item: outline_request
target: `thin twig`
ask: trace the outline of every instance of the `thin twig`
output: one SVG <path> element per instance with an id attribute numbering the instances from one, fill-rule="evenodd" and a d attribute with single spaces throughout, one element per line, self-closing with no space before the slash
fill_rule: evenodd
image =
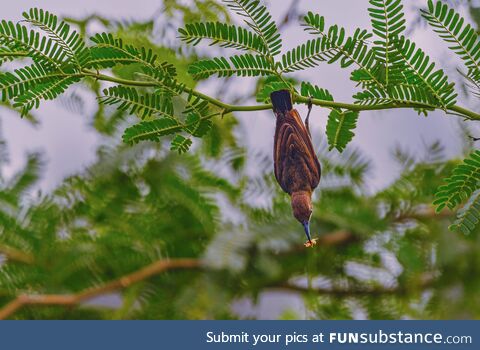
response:
<path id="1" fill-rule="evenodd" d="M 311 101 L 313 105 L 330 108 L 337 108 L 355 111 L 368 111 L 407 108 L 443 109 L 429 104 L 413 102 L 402 102 L 374 105 L 364 105 L 322 100 L 314 98 Z M 234 105 L 226 103 L 192 88 L 184 87 L 185 92 L 189 93 L 202 99 L 224 110 L 225 114 L 236 111 L 252 111 L 267 110 L 272 108 L 271 104 L 245 105 Z M 82 75 L 86 77 L 92 77 L 103 81 L 107 81 L 129 86 L 148 87 L 158 87 L 160 83 L 152 81 L 142 81 L 130 80 L 102 74 L 86 69 L 82 69 Z M 480 120 L 480 114 L 456 105 L 447 107 L 446 111 L 456 112 L 469 119 L 474 120 Z M 309 98 L 296 94 L 293 97 L 295 103 L 309 104 Z"/>
<path id="2" fill-rule="evenodd" d="M 34 260 L 33 256 L 27 253 L 25 253 L 15 248 L 10 247 L 5 245 L 0 245 L 0 255 L 4 255 L 7 259 L 12 261 L 19 262 L 27 264 L 31 264 L 35 261 Z"/>

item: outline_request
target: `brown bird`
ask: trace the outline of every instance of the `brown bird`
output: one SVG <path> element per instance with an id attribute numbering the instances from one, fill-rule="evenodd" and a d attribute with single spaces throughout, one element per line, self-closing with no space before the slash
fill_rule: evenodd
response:
<path id="1" fill-rule="evenodd" d="M 297 110 L 293 109 L 291 96 L 288 90 L 273 91 L 270 95 L 276 120 L 276 127 L 274 143 L 274 170 L 277 181 L 283 190 L 291 196 L 291 203 L 294 217 L 303 225 L 307 239 L 305 246 L 309 247 L 315 245 L 315 240 L 312 241 L 310 233 L 310 219 L 312 212 L 311 196 L 314 189 L 318 186 L 321 175 L 321 169 L 320 164 L 313 147 L 309 127 L 309 116 L 311 108 L 311 104 L 309 104 L 309 110 L 304 124 Z"/>

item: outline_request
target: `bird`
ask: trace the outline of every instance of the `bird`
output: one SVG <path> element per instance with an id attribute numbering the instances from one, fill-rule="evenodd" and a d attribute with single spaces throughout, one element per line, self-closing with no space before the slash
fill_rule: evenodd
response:
<path id="1" fill-rule="evenodd" d="M 316 243 L 316 239 L 312 240 L 310 233 L 310 220 L 313 209 L 311 199 L 312 193 L 319 184 L 321 176 L 321 166 L 313 147 L 309 125 L 309 117 L 312 106 L 311 99 L 309 99 L 309 110 L 304 123 L 297 110 L 293 108 L 290 90 L 273 91 L 270 96 L 274 113 L 276 117 L 276 126 L 274 140 L 274 171 L 275 177 L 283 191 L 291 196 L 291 204 L 294 217 L 302 224 L 307 238 L 306 247 L 313 247 Z"/>

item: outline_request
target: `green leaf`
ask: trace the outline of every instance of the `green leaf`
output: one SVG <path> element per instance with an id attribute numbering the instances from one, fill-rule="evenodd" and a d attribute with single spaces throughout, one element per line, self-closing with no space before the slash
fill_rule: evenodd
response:
<path id="1" fill-rule="evenodd" d="M 88 65 L 90 58 L 89 50 L 87 49 L 84 41 L 78 32 L 70 30 L 70 26 L 63 21 L 59 21 L 58 17 L 43 9 L 33 8 L 22 14 L 26 21 L 43 30 L 53 41 L 59 45 L 67 57 L 75 62 L 76 67 L 79 69 Z"/>
<path id="2" fill-rule="evenodd" d="M 0 74 L 0 89 L 2 92 L 2 100 L 13 99 L 26 93 L 38 84 L 50 81 L 56 81 L 66 76 L 65 73 L 58 70 L 53 70 L 45 68 L 44 66 L 34 62 L 32 65 L 23 67 L 15 70 L 13 73 L 7 72 L 3 74 Z"/>
<path id="3" fill-rule="evenodd" d="M 426 89 L 437 100 L 436 105 L 444 109 L 455 104 L 457 95 L 454 89 L 454 83 L 449 83 L 448 78 L 442 70 L 434 70 L 435 63 L 430 61 L 430 57 L 426 54 L 412 42 L 404 37 L 401 37 L 393 43 L 397 50 L 399 60 L 395 67 L 399 74 L 403 74 L 408 85 L 415 85 Z"/>
<path id="4" fill-rule="evenodd" d="M 13 106 L 22 108 L 22 115 L 27 114 L 30 110 L 34 108 L 38 108 L 41 100 L 53 100 L 61 94 L 71 85 L 79 81 L 81 77 L 75 76 L 66 76 L 59 79 L 53 80 L 49 80 L 42 83 L 36 85 L 21 95 L 17 96 L 14 100 Z"/>
<path id="5" fill-rule="evenodd" d="M 173 134 L 182 130 L 184 126 L 176 120 L 171 118 L 162 118 L 160 119 L 156 119 L 149 121 L 143 121 L 128 128 L 124 131 L 123 138 L 124 142 L 132 144 L 137 143 L 140 141 L 154 141 L 158 142 L 162 136 Z"/>
<path id="6" fill-rule="evenodd" d="M 449 226 L 449 229 L 453 231 L 461 232 L 465 234 L 470 234 L 477 226 L 480 219 L 480 189 L 477 189 L 470 197 L 468 201 L 463 208 L 460 209 L 457 213 L 457 218 L 452 225 Z"/>
<path id="7" fill-rule="evenodd" d="M 188 114 L 186 122 L 185 130 L 193 136 L 198 137 L 202 137 L 210 131 L 212 127 L 212 121 L 208 118 L 203 118 L 196 114 Z"/>
<path id="8" fill-rule="evenodd" d="M 261 39 L 266 49 L 265 53 L 267 57 L 272 57 L 279 54 L 281 50 L 282 42 L 276 25 L 265 6 L 260 5 L 260 1 L 254 0 L 223 0 L 227 5 L 231 9 L 241 16 L 245 18 L 245 22 Z"/>
<path id="9" fill-rule="evenodd" d="M 459 73 L 467 80 L 467 84 L 466 84 L 470 89 L 471 93 L 476 97 L 480 97 L 480 70 L 472 69 L 470 69 L 466 74 L 462 72 Z"/>
<path id="10" fill-rule="evenodd" d="M 289 84 L 283 81 L 273 81 L 266 83 L 260 90 L 257 94 L 256 97 L 257 102 L 261 102 L 268 103 L 270 102 L 270 94 L 275 91 L 286 89 L 290 89 L 291 87 Z"/>
<path id="11" fill-rule="evenodd" d="M 339 152 L 343 152 L 348 143 L 351 141 L 354 135 L 353 130 L 355 129 L 358 116 L 358 112 L 348 111 L 343 111 L 339 109 L 333 109 L 329 115 L 326 129 L 327 139 L 329 146 L 329 150 L 336 148 Z M 329 101 L 334 101 L 333 97 L 328 90 L 320 88 L 318 86 L 310 84 L 311 83 L 302 82 L 301 89 L 301 95 L 307 97 L 312 97 L 320 100 Z"/>
<path id="12" fill-rule="evenodd" d="M 394 56 L 396 48 L 393 44 L 393 40 L 401 35 L 405 29 L 405 23 L 403 7 L 401 0 L 368 0 L 373 7 L 368 9 L 374 34 L 380 39 L 374 41 L 374 49 L 376 60 L 382 64 L 385 70 L 385 83 L 387 86 L 398 80 L 398 77 L 392 77 L 392 68 L 395 64 L 395 59 L 391 56 Z"/>
<path id="13" fill-rule="evenodd" d="M 8 195 L 16 197 L 20 196 L 28 190 L 32 188 L 37 181 L 39 180 L 41 171 L 44 165 L 42 159 L 41 154 L 37 153 L 33 153 L 28 155 L 27 163 L 23 169 L 15 174 L 8 182 L 7 188 L 2 188 L 2 191 L 8 193 Z"/>
<path id="14" fill-rule="evenodd" d="M 335 148 L 340 152 L 342 152 L 350 141 L 351 141 L 354 135 L 353 131 L 356 127 L 356 125 L 359 113 L 355 111 L 342 111 L 335 109 L 331 111 L 328 120 L 326 130 L 327 137 L 329 145 L 329 150 Z"/>
<path id="15" fill-rule="evenodd" d="M 326 130 L 327 139 L 329 146 L 329 150 L 336 148 L 339 152 L 343 152 L 348 143 L 351 141 L 354 135 L 353 130 L 355 129 L 359 113 L 352 111 L 343 111 L 339 109 L 333 109 L 329 115 Z M 329 101 L 334 101 L 333 97 L 328 90 L 320 88 L 317 86 L 306 82 L 302 82 L 301 87 L 301 95 L 307 97 L 312 97 L 320 100 Z"/>
<path id="16" fill-rule="evenodd" d="M 449 48 L 457 54 L 462 59 L 469 70 L 475 70 L 480 72 L 480 42 L 475 28 L 469 24 L 465 24 L 464 18 L 452 8 L 449 8 L 448 4 L 438 1 L 434 4 L 433 0 L 428 0 L 428 8 L 425 10 L 421 10 L 422 15 L 433 28 L 435 32 L 445 41 L 450 44 Z"/>
<path id="17" fill-rule="evenodd" d="M 91 39 L 96 45 L 90 48 L 90 53 L 92 57 L 89 65 L 94 68 L 107 68 L 112 67 L 118 64 L 132 64 L 137 63 L 153 70 L 161 71 L 166 76 L 174 77 L 176 73 L 174 66 L 165 62 L 161 63 L 157 63 L 157 56 L 151 49 L 137 48 L 131 45 L 124 45 L 122 38 L 114 38 L 112 34 L 108 33 L 99 33 L 94 36 Z"/>
<path id="18" fill-rule="evenodd" d="M 400 84 L 401 85 L 389 86 L 386 90 L 373 87 L 358 93 L 353 96 L 356 100 L 355 103 L 362 105 L 377 105 L 395 103 L 421 103 L 426 105 L 425 107 L 432 110 L 436 108 L 438 104 L 438 101 L 435 96 L 431 94 L 430 90 L 423 87 L 414 85 Z"/>
<path id="19" fill-rule="evenodd" d="M 480 174 L 480 151 L 476 149 L 469 157 L 465 159 L 463 163 L 455 167 L 450 177 L 444 180 L 446 184 L 439 187 L 435 195 L 435 201 L 432 203 L 437 206 L 436 211 L 439 212 L 446 207 L 453 209 L 465 200 L 471 196 L 473 192 L 479 188 Z"/>
<path id="20" fill-rule="evenodd" d="M 17 58 L 22 58 L 27 56 L 27 53 L 20 50 L 12 49 L 8 47 L 3 46 L 2 48 L 0 45 L 0 66 L 4 63 L 8 61 L 11 61 Z"/>
<path id="21" fill-rule="evenodd" d="M 301 95 L 307 97 L 312 97 L 320 100 L 329 101 L 334 101 L 333 97 L 328 90 L 320 88 L 317 86 L 310 83 L 304 82 L 302 82 L 301 87 Z"/>
<path id="22" fill-rule="evenodd" d="M 44 65 L 46 69 L 59 69 L 68 59 L 67 53 L 65 51 L 60 45 L 51 39 L 40 35 L 39 33 L 33 30 L 28 30 L 25 26 L 8 21 L 2 20 L 0 23 L 0 45 L 6 46 L 8 48 L 13 51 L 25 51 L 28 53 L 28 57 L 32 58 L 34 62 Z"/>
<path id="23" fill-rule="evenodd" d="M 209 105 L 208 101 L 194 95 L 190 92 L 185 96 L 186 88 L 185 84 L 180 83 L 175 79 L 160 69 L 147 67 L 143 67 L 144 75 L 147 80 L 151 80 L 159 85 L 156 89 L 156 93 L 164 94 L 173 96 L 177 96 L 185 102 L 185 109 L 181 112 L 184 114 L 194 113 L 200 116 L 205 116 L 209 111 Z"/>
<path id="24" fill-rule="evenodd" d="M 191 139 L 185 137 L 181 135 L 177 134 L 172 141 L 170 149 L 173 151 L 177 150 L 180 154 L 184 153 L 188 151 L 192 143 Z"/>
<path id="25" fill-rule="evenodd" d="M 338 51 L 338 47 L 332 44 L 328 37 L 324 37 L 313 40 L 308 40 L 307 42 L 296 47 L 282 55 L 282 72 L 287 73 L 317 66 L 321 62 L 330 60 Z"/>
<path id="26" fill-rule="evenodd" d="M 228 77 L 233 75 L 242 76 L 262 76 L 275 74 L 275 72 L 272 68 L 270 63 L 265 56 L 248 54 L 244 54 L 242 55 L 236 55 L 229 58 L 231 63 L 230 63 L 223 57 L 206 60 L 202 60 L 194 63 L 189 66 L 188 72 L 197 79 L 203 79 L 215 74 L 219 77 Z"/>
<path id="27" fill-rule="evenodd" d="M 330 64 L 339 61 L 342 68 L 346 68 L 354 64 L 360 69 L 363 75 L 362 84 L 370 86 L 374 86 L 384 88 L 384 75 L 379 63 L 375 57 L 375 52 L 369 48 L 366 42 L 373 36 L 365 30 L 356 29 L 353 36 L 346 36 L 345 30 L 335 25 L 326 29 L 325 26 L 325 21 L 322 16 L 308 12 L 304 19 L 305 30 L 312 34 L 321 36 L 317 40 L 300 46 L 283 55 L 282 59 L 283 69 L 286 71 L 296 70 L 315 65 L 319 62 L 325 61 Z"/>
<path id="28" fill-rule="evenodd" d="M 179 28 L 180 38 L 182 40 L 189 44 L 196 45 L 204 39 L 211 39 L 211 45 L 217 44 L 222 47 L 254 51 L 260 54 L 266 53 L 266 47 L 263 40 L 259 35 L 244 28 L 233 25 L 230 25 L 218 22 L 196 23 L 186 24 L 184 28 Z"/>
<path id="29" fill-rule="evenodd" d="M 171 96 L 164 94 L 151 94 L 147 93 L 140 95 L 135 88 L 120 86 L 117 86 L 102 90 L 104 95 L 98 98 L 101 103 L 108 105 L 117 105 L 117 109 L 124 111 L 128 111 L 131 114 L 138 114 L 143 120 L 154 116 L 160 116 L 172 118 L 175 118 Z"/>
<path id="30" fill-rule="evenodd" d="M 203 79 L 207 78 L 212 75 L 217 74 L 218 77 L 228 77 L 234 75 L 236 72 L 231 66 L 227 60 L 223 57 L 214 57 L 216 58 L 205 60 L 197 61 L 190 65 L 188 69 L 188 73 L 192 75 L 196 79 Z"/>

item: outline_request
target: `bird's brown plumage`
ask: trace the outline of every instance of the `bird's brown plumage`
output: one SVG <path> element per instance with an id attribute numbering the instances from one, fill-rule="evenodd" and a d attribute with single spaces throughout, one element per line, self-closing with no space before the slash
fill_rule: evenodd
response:
<path id="1" fill-rule="evenodd" d="M 291 195 L 293 192 L 306 191 L 311 193 L 319 184 L 321 173 L 320 165 L 317 157 L 314 151 L 310 136 L 297 111 L 293 109 L 285 113 L 278 113 L 277 117 L 274 148 L 274 169 L 276 178 L 282 189 L 287 193 Z"/>
<path id="2" fill-rule="evenodd" d="M 293 192 L 305 191 L 311 193 L 319 184 L 321 173 L 321 167 L 313 147 L 310 134 L 300 117 L 298 112 L 294 109 L 287 110 L 286 108 L 275 109 L 274 105 L 274 112 L 276 116 L 276 127 L 274 143 L 274 168 L 275 176 L 282 189 L 291 196 Z M 276 93 L 283 93 L 282 98 L 290 98 L 290 94 L 285 89 Z M 272 102 L 276 99 L 272 97 Z M 283 107 L 289 107 L 291 104 Z"/>
<path id="3" fill-rule="evenodd" d="M 321 167 L 313 147 L 307 121 L 304 125 L 299 114 L 292 106 L 291 97 L 289 91 L 285 90 L 272 92 L 271 97 L 274 112 L 276 116 L 276 127 L 274 143 L 274 171 L 276 179 L 283 190 L 287 193 L 291 195 L 291 200 L 293 213 L 296 219 L 303 224 L 308 240 L 309 246 L 313 244 L 310 237 L 309 228 L 309 222 L 312 211 L 311 200 L 311 195 L 314 189 L 318 186 L 321 175 Z"/>

